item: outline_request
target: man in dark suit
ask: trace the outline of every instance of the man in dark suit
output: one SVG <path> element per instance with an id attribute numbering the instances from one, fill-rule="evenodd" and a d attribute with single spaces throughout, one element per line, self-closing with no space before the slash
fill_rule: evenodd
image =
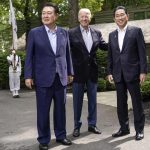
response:
<path id="1" fill-rule="evenodd" d="M 27 87 L 32 88 L 33 82 L 34 81 L 36 93 L 37 105 L 37 122 L 38 136 L 37 140 L 38 140 L 40 144 L 39 146 L 40 150 L 48 150 L 48 145 L 50 141 L 51 137 L 50 131 L 49 114 L 52 98 L 54 101 L 54 130 L 56 138 L 56 142 L 58 142 L 64 145 L 71 145 L 71 141 L 66 138 L 66 116 L 65 112 L 66 94 L 66 90 L 67 80 L 72 80 L 73 70 L 72 63 L 70 55 L 69 43 L 69 39 L 68 35 L 66 31 L 60 27 L 56 26 L 55 22 L 58 16 L 59 9 L 56 5 L 50 3 L 46 3 L 43 7 L 42 12 L 42 18 L 43 26 L 38 27 L 31 30 L 28 37 L 27 46 L 27 50 L 25 62 L 25 83 Z"/>
<path id="2" fill-rule="evenodd" d="M 77 138 L 80 134 L 80 130 L 82 123 L 80 119 L 81 117 L 83 101 L 84 93 L 85 85 L 87 89 L 88 105 L 88 131 L 97 134 L 101 134 L 100 130 L 96 127 L 97 115 L 97 110 L 96 97 L 97 87 L 98 71 L 98 67 L 96 61 L 96 52 L 99 48 L 103 50 L 107 50 L 107 45 L 103 39 L 102 36 L 101 32 L 91 28 L 89 24 L 91 20 L 91 13 L 89 9 L 85 8 L 80 10 L 78 14 L 78 19 L 80 23 L 80 25 L 74 28 L 69 30 L 69 34 L 70 44 L 72 55 L 73 65 L 74 71 L 73 92 L 74 117 L 74 127 L 73 136 Z"/>
<path id="3" fill-rule="evenodd" d="M 117 29 L 109 34 L 109 39 L 108 62 L 108 79 L 110 83 L 114 82 L 116 87 L 117 95 L 117 112 L 120 125 L 121 126 L 118 132 L 117 132 L 111 135 L 114 137 L 118 137 L 129 134 L 130 133 L 129 126 L 128 112 L 127 97 L 127 89 L 131 95 L 133 108 L 134 118 L 134 123 L 136 134 L 135 138 L 136 140 L 140 140 L 144 138 L 144 132 L 143 134 L 145 118 L 142 103 L 140 90 L 140 86 L 144 81 L 146 76 L 147 68 L 145 47 L 144 38 L 141 29 L 137 27 L 127 25 L 128 19 L 128 14 L 126 8 L 122 6 L 118 6 L 114 11 L 114 20 L 116 23 L 118 27 Z"/>

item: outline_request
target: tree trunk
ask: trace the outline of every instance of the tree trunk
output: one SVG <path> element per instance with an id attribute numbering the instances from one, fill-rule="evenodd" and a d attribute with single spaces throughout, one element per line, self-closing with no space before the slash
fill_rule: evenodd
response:
<path id="1" fill-rule="evenodd" d="M 69 15 L 69 21 L 68 25 L 69 23 L 69 28 L 71 28 L 77 25 L 78 25 L 78 18 L 79 4 L 79 0 L 68 0 Z"/>
<path id="2" fill-rule="evenodd" d="M 26 0 L 25 3 L 24 14 L 25 20 L 25 24 L 26 38 L 26 42 L 27 40 L 28 34 L 31 28 L 31 20 L 29 14 L 30 13 L 29 10 L 29 0 Z"/>

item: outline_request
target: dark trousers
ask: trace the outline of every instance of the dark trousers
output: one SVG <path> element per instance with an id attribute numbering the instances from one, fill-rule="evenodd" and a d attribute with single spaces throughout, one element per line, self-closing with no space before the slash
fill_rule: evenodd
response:
<path id="1" fill-rule="evenodd" d="M 36 90 L 37 108 L 37 124 L 38 136 L 37 140 L 42 144 L 47 144 L 49 143 L 51 138 L 50 123 L 50 110 L 52 99 L 54 100 L 54 109 L 53 113 L 54 123 L 54 130 L 56 138 L 57 139 L 64 139 L 66 136 L 66 114 L 65 110 L 66 96 L 66 89 L 61 83 L 58 75 L 57 73 L 53 84 L 51 87 L 40 87 L 36 86 Z"/>
<path id="2" fill-rule="evenodd" d="M 86 85 L 87 90 L 88 104 L 88 126 L 94 126 L 96 125 L 97 117 L 97 111 L 96 96 L 97 88 L 97 84 L 92 82 L 89 80 L 85 83 L 73 83 L 73 98 L 74 114 L 74 128 L 80 128 L 82 124 L 81 120 L 79 119 L 81 119 L 81 115 L 82 111 L 83 101 L 85 85 Z"/>
<path id="3" fill-rule="evenodd" d="M 117 112 L 119 120 L 120 126 L 121 126 L 121 130 L 127 130 L 129 127 L 128 111 L 127 96 L 127 90 L 128 90 L 131 96 L 133 109 L 134 119 L 135 132 L 139 132 L 143 131 L 144 128 L 145 118 L 143 107 L 142 99 L 141 97 L 139 81 L 125 82 L 123 78 L 122 79 L 119 83 L 115 83 L 117 92 Z"/>

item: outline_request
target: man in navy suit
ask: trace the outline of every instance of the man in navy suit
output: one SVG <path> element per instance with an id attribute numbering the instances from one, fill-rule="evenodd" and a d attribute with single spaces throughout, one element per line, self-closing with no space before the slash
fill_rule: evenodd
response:
<path id="1" fill-rule="evenodd" d="M 114 11 L 114 20 L 116 23 L 118 27 L 117 29 L 109 34 L 109 39 L 108 62 L 108 79 L 110 83 L 114 82 L 116 87 L 117 95 L 117 112 L 120 125 L 121 126 L 118 132 L 117 132 L 111 135 L 114 137 L 118 137 L 129 134 L 130 133 L 129 126 L 128 112 L 127 97 L 127 90 L 128 90 L 131 96 L 133 108 L 134 118 L 134 124 L 136 133 L 135 138 L 136 140 L 140 140 L 144 138 L 144 131 L 143 133 L 144 127 L 145 117 L 143 109 L 141 96 L 140 89 L 140 85 L 144 82 L 146 75 L 147 70 L 146 55 L 145 44 L 143 34 L 140 28 L 134 26 L 130 26 L 127 24 L 128 20 L 128 14 L 126 8 L 122 6 L 118 6 Z"/>
<path id="2" fill-rule="evenodd" d="M 73 136 L 77 138 L 80 134 L 80 129 L 82 124 L 81 117 L 83 101 L 85 85 L 87 89 L 88 105 L 88 131 L 97 134 L 101 134 L 100 130 L 96 127 L 97 119 L 97 110 L 96 97 L 97 87 L 98 71 L 98 67 L 96 61 L 96 52 L 99 48 L 103 50 L 107 50 L 107 45 L 103 39 L 102 36 L 101 32 L 90 27 L 89 24 L 91 20 L 91 14 L 90 10 L 86 8 L 81 8 L 78 14 L 78 19 L 80 23 L 80 25 L 74 28 L 69 30 L 69 36 L 72 55 L 73 65 L 74 71 L 73 92 L 74 115 L 74 127 Z"/>
<path id="3" fill-rule="evenodd" d="M 34 81 L 36 93 L 37 107 L 37 122 L 38 136 L 37 140 L 40 142 L 39 149 L 42 150 L 48 150 L 48 145 L 50 141 L 51 137 L 49 118 L 49 113 L 52 100 L 53 98 L 54 106 L 54 130 L 56 138 L 56 142 L 58 142 L 64 145 L 70 145 L 72 144 L 70 140 L 66 138 L 66 116 L 65 112 L 66 94 L 66 90 L 67 80 L 69 83 L 72 79 L 73 72 L 72 63 L 70 55 L 69 43 L 67 31 L 56 25 L 55 22 L 57 19 L 59 10 L 56 5 L 50 3 L 46 3 L 42 9 L 42 20 L 43 26 L 38 27 L 31 30 L 28 36 L 27 46 L 27 50 L 25 62 L 25 85 L 31 89 Z"/>

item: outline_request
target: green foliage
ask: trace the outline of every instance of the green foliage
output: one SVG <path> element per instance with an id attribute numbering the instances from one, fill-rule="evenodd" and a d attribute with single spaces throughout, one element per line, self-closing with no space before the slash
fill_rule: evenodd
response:
<path id="1" fill-rule="evenodd" d="M 0 51 L 0 89 L 5 89 L 7 88 L 8 90 L 9 86 L 9 74 L 8 72 L 9 66 L 6 58 L 9 54 L 8 50 L 7 52 L 4 52 Z M 21 86 L 22 88 L 25 87 L 24 80 L 24 76 L 23 78 L 24 72 L 24 64 L 25 52 L 23 51 L 17 51 L 17 53 L 21 58 L 22 70 L 21 77 L 20 81 L 21 79 Z"/>
<path id="2" fill-rule="evenodd" d="M 150 74 L 148 74 L 146 80 L 145 81 L 141 86 L 141 91 L 143 99 L 144 100 L 150 100 Z"/>
<path id="3" fill-rule="evenodd" d="M 114 91 L 115 89 L 115 84 L 113 84 L 109 83 L 109 81 L 103 78 L 98 78 L 97 87 L 97 91 Z"/>
<path id="4" fill-rule="evenodd" d="M 89 8 L 91 11 L 93 13 L 97 11 L 101 11 L 101 9 L 103 5 L 104 0 L 78 0 L 80 1 L 80 5 L 79 3 L 80 8 Z"/>
<path id="5" fill-rule="evenodd" d="M 108 80 L 106 79 L 107 73 L 107 68 L 106 70 L 107 66 L 107 53 L 106 51 L 98 50 L 96 54 L 96 60 L 98 67 L 98 78 L 99 76 L 98 83 L 98 91 L 110 91 L 115 90 L 115 86 L 114 84 L 110 84 Z"/>
<path id="6" fill-rule="evenodd" d="M 0 16 L 3 16 L 1 17 L 0 18 L 0 33 L 1 31 L 0 38 L 0 50 L 6 49 L 10 48 L 10 46 L 12 42 L 12 29 L 10 24 L 9 23 L 9 0 L 4 2 L 5 1 L 0 0 Z M 24 14 L 26 1 L 22 0 L 12 0 L 15 13 L 16 20 L 23 20 L 25 19 Z M 36 7 L 37 5 L 36 0 L 33 0 L 29 2 L 28 15 L 28 16 L 32 17 L 31 16 L 35 18 L 36 15 L 37 17 L 37 12 Z M 23 33 L 21 35 L 24 33 L 24 27 L 25 29 L 26 24 L 21 25 L 23 26 L 18 27 L 18 30 L 20 30 L 20 28 L 23 30 Z M 18 37 L 20 36 L 18 33 Z"/>
<path id="7" fill-rule="evenodd" d="M 106 80 L 102 78 L 99 78 L 98 80 L 97 87 L 97 91 L 106 91 Z"/>
<path id="8" fill-rule="evenodd" d="M 98 67 L 98 74 L 99 78 L 105 78 L 106 77 L 106 73 L 107 61 L 107 52 L 106 51 L 98 50 L 96 56 L 96 60 Z"/>
<path id="9" fill-rule="evenodd" d="M 60 16 L 64 16 L 68 15 L 68 0 L 52 0 L 52 2 L 56 3 L 58 5 L 60 12 Z"/>
<path id="10" fill-rule="evenodd" d="M 0 53 L 0 88 L 8 88 L 8 66 L 9 68 L 8 63 L 6 59 L 6 58 L 8 54 L 9 53 Z"/>

